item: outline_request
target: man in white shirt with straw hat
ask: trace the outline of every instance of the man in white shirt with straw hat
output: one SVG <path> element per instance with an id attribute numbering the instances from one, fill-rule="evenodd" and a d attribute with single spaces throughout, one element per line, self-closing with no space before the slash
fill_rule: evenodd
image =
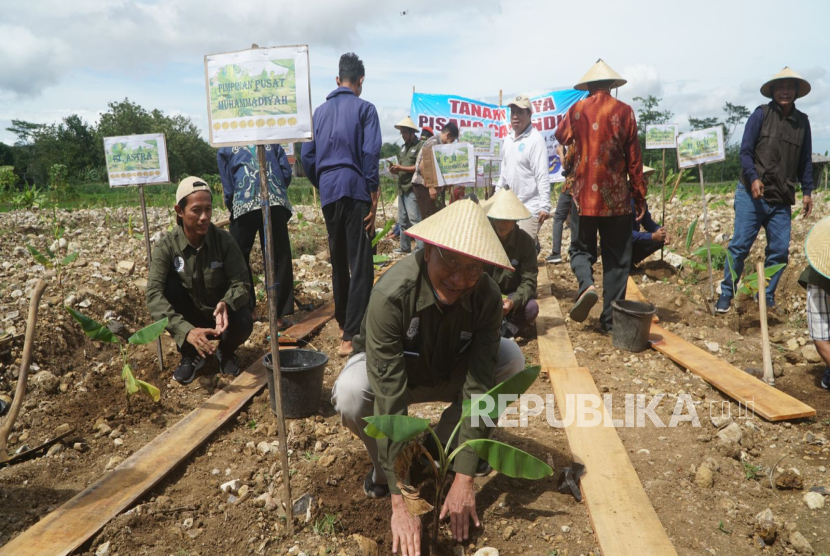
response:
<path id="1" fill-rule="evenodd" d="M 531 218 L 521 221 L 518 226 L 532 237 L 534 243 L 538 244 L 538 231 L 551 212 L 549 164 L 546 141 L 531 123 L 533 109 L 529 96 L 519 95 L 507 104 L 510 109 L 511 129 L 505 138 L 502 152 L 503 158 L 498 187 L 512 190 L 531 213 Z"/>
<path id="2" fill-rule="evenodd" d="M 394 252 L 405 253 L 411 252 L 411 238 L 403 232 L 422 221 L 412 181 L 415 170 L 415 165 L 418 154 L 425 141 L 420 141 L 418 137 L 419 129 L 408 115 L 394 127 L 400 131 L 404 144 L 398 157 L 399 163 L 390 166 L 390 172 L 398 177 L 398 222 L 401 231 L 400 238 L 400 247 Z M 419 241 L 418 248 L 422 247 Z"/>
<path id="3" fill-rule="evenodd" d="M 366 434 L 364 417 L 375 415 L 406 415 L 409 404 L 442 401 L 452 403 L 442 414 L 435 432 L 444 444 L 460 419 L 463 404 L 523 370 L 525 360 L 520 348 L 511 340 L 499 338 L 504 308 L 499 288 L 484 271 L 485 264 L 511 269 L 510 262 L 482 208 L 472 200 L 463 199 L 416 225 L 406 232 L 427 245 L 391 268 L 374 286 L 360 332 L 353 343 L 355 352 L 334 384 L 332 402 L 344 425 L 363 440 L 373 465 L 364 481 L 364 493 L 374 499 L 392 495 L 391 524 L 394 550 L 411 555 L 419 553 L 421 521 L 407 510 L 397 482 L 407 478 L 394 476 L 394 461 L 404 445 L 387 439 L 376 440 Z M 475 506 L 474 475 L 489 473 L 489 466 L 466 448 L 454 460 L 455 477 L 441 509 L 441 518 L 450 515 L 453 535 L 459 542 L 467 538 L 470 518 L 479 527 Z M 488 430 L 482 421 L 476 427 L 467 418 L 460 425 L 458 445 L 470 439 L 487 438 Z"/>

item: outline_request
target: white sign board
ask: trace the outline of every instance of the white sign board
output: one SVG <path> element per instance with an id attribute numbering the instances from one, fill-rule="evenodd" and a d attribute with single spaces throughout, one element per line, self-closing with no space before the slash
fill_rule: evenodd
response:
<path id="1" fill-rule="evenodd" d="M 444 186 L 470 184 L 476 183 L 474 146 L 468 143 L 453 143 L 433 146 L 433 155 L 438 176 L 438 186 Z"/>
<path id="2" fill-rule="evenodd" d="M 209 141 L 212 146 L 243 146 L 255 144 L 284 143 L 296 141 L 310 141 L 312 137 L 312 121 L 308 49 L 306 45 L 256 49 L 205 56 L 205 70 L 209 123 Z"/>
<path id="3" fill-rule="evenodd" d="M 161 134 L 134 135 L 104 138 L 104 147 L 108 177 L 110 187 L 131 186 L 147 184 L 161 184 L 170 182 L 165 136 Z"/>
<path id="4" fill-rule="evenodd" d="M 680 168 L 688 168 L 703 164 L 721 161 L 725 160 L 725 153 L 722 126 L 715 127 L 679 134 L 677 138 L 677 150 L 678 164 Z"/>
<path id="5" fill-rule="evenodd" d="M 396 155 L 391 157 L 385 158 L 379 160 L 379 175 L 386 176 L 392 176 L 389 168 L 393 165 L 398 165 L 398 160 Z"/>
<path id="6" fill-rule="evenodd" d="M 677 136 L 679 132 L 679 126 L 676 124 L 660 124 L 656 125 L 646 125 L 646 149 L 657 149 L 676 148 L 677 142 Z"/>
<path id="7" fill-rule="evenodd" d="M 495 134 L 495 130 L 491 129 L 467 127 L 462 127 L 459 131 L 458 143 L 470 143 L 473 147 L 475 156 L 493 156 L 496 144 Z"/>

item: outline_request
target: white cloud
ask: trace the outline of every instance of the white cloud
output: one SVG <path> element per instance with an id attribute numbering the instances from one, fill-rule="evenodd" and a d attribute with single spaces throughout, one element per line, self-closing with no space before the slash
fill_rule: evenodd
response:
<path id="1" fill-rule="evenodd" d="M 0 57 L 0 91 L 4 90 L 19 94 L 38 94 L 44 87 L 56 84 L 60 79 L 62 72 L 61 68 L 66 61 L 64 54 L 68 45 L 59 38 L 38 38 L 28 28 L 0 23 Z"/>

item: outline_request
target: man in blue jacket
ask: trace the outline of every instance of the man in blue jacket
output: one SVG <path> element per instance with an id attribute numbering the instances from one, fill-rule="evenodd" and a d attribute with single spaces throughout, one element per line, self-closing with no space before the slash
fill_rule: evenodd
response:
<path id="1" fill-rule="evenodd" d="M 336 89 L 327 96 L 326 102 L 316 109 L 313 118 L 314 140 L 303 145 L 302 162 L 306 175 L 319 192 L 329 240 L 336 319 L 342 332 L 342 339 L 338 354 L 345 357 L 352 353 L 352 337 L 358 334 L 373 284 L 373 269 L 371 243 L 375 228 L 375 219 L 378 197 L 380 148 L 382 143 L 378 115 L 373 104 L 360 99 L 365 73 L 363 62 L 353 53 L 347 53 L 340 58 Z"/>
<path id="2" fill-rule="evenodd" d="M 811 128 L 807 115 L 795 108 L 795 100 L 810 93 L 811 85 L 794 71 L 786 67 L 761 87 L 760 93 L 773 101 L 757 108 L 748 119 L 743 136 L 740 153 L 742 171 L 735 195 L 734 206 L 735 213 L 734 234 L 728 249 L 737 279 L 741 276 L 746 258 L 761 228 L 765 228 L 767 240 L 764 265 L 768 267 L 788 263 L 791 234 L 791 212 L 796 200 L 796 185 L 800 183 L 802 194 L 803 218 L 811 214 L 813 185 L 811 158 Z M 730 308 L 735 289 L 731 270 L 727 263 L 716 309 L 719 313 L 726 313 Z M 774 292 L 785 269 L 781 269 L 772 276 L 766 289 L 766 303 L 768 308 L 775 307 Z"/>
<path id="3" fill-rule="evenodd" d="M 256 295 L 250 261 L 250 254 L 258 232 L 263 255 L 265 251 L 260 193 L 259 165 L 255 145 L 244 147 L 223 147 L 218 150 L 217 159 L 220 178 L 223 186 L 224 202 L 230 213 L 230 232 L 242 252 L 249 271 L 249 306 L 256 321 Z M 273 241 L 272 252 L 276 273 L 278 328 L 285 328 L 288 324 L 285 316 L 293 313 L 294 300 L 293 291 L 293 271 L 288 223 L 292 215 L 292 208 L 287 196 L 287 189 L 292 179 L 292 170 L 284 150 L 279 144 L 265 145 L 271 224 Z"/>

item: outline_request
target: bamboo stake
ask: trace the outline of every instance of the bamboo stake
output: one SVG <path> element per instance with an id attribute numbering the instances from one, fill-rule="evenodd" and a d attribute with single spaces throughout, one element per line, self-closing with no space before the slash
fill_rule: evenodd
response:
<path id="1" fill-rule="evenodd" d="M 149 270 L 152 256 L 151 250 L 149 230 L 144 190 L 144 185 L 139 185 L 140 197 L 140 201 L 143 221 L 145 245 L 147 253 L 147 265 Z M 159 370 L 163 372 L 164 370 L 163 347 L 161 337 L 160 335 L 157 339 L 157 353 Z"/>
<path id="2" fill-rule="evenodd" d="M 775 382 L 771 357 L 766 302 L 766 285 L 764 263 L 759 261 L 756 267 L 758 278 L 758 299 L 762 339 L 763 369 L 763 381 L 772 386 Z"/>
<path id="3" fill-rule="evenodd" d="M 265 147 L 257 144 L 257 155 L 259 166 L 260 190 L 261 206 L 263 218 L 264 243 L 265 247 L 263 257 L 266 270 L 266 292 L 269 310 L 270 344 L 273 376 L 275 388 L 275 405 L 278 411 L 277 421 L 278 425 L 280 461 L 283 474 L 285 512 L 289 535 L 293 535 L 294 530 L 293 517 L 293 509 L 290 482 L 290 470 L 288 458 L 288 447 L 284 413 L 282 409 L 282 392 L 280 362 L 279 363 L 278 302 L 277 294 L 280 284 L 276 284 L 276 274 L 272 225 L 271 220 Z"/>
<path id="4" fill-rule="evenodd" d="M 39 278 L 31 293 L 30 302 L 24 346 L 14 398 L 7 416 L 0 429 L 0 462 L 4 462 L 10 459 L 7 453 L 7 446 L 8 438 L 19 412 L 26 394 L 28 374 L 32 358 L 33 345 L 37 319 L 39 302 L 46 288 L 46 282 Z"/>
<path id="5" fill-rule="evenodd" d="M 712 266 L 711 251 L 709 235 L 708 215 L 703 176 L 702 165 L 698 165 L 703 208 L 704 222 L 704 235 L 707 251 L 707 260 L 709 279 L 710 291 L 709 306 L 713 316 L 715 315 L 714 302 L 713 268 Z"/>
<path id="6" fill-rule="evenodd" d="M 678 174 L 673 190 L 668 202 L 671 203 L 675 195 L 677 189 L 681 180 L 683 175 L 683 171 L 681 170 Z"/>
<path id="7" fill-rule="evenodd" d="M 661 181 L 662 187 L 662 215 L 661 226 L 665 228 L 666 224 L 666 194 L 665 168 L 666 162 L 666 149 L 661 149 L 662 151 Z M 665 247 L 661 246 L 661 261 L 665 260 L 664 259 L 664 248 Z"/>

